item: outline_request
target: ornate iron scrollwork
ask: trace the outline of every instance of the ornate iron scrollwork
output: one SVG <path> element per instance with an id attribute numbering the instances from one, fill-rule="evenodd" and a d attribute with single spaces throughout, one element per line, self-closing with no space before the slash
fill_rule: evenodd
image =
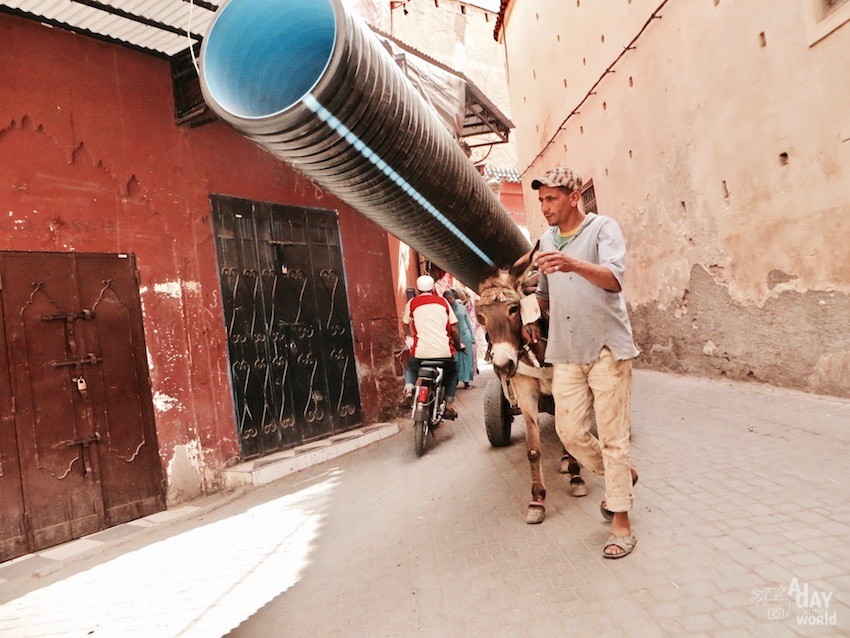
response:
<path id="1" fill-rule="evenodd" d="M 354 357 L 334 213 L 264 205 L 254 209 L 250 224 L 232 224 L 233 215 L 246 209 L 243 201 L 227 210 L 228 198 L 215 198 L 217 215 L 225 221 L 217 224 L 217 248 L 221 266 L 222 302 L 227 332 L 237 423 L 243 454 L 249 457 L 337 431 L 352 422 L 350 416 L 359 410 Z"/>

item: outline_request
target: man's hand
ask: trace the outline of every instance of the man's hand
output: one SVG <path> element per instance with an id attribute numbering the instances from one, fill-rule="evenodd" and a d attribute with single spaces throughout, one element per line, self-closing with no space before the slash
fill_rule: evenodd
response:
<path id="1" fill-rule="evenodd" d="M 621 286 L 611 270 L 606 266 L 577 259 L 561 252 L 553 251 L 548 251 L 538 254 L 536 261 L 537 265 L 544 274 L 549 275 L 560 272 L 565 273 L 574 272 L 596 286 L 610 292 L 620 292 Z"/>
<path id="2" fill-rule="evenodd" d="M 571 272 L 575 270 L 578 264 L 582 263 L 581 261 L 571 257 L 561 252 L 555 251 L 546 251 L 538 254 L 536 261 L 537 265 L 544 274 L 549 275 L 558 272 Z"/>
<path id="3" fill-rule="evenodd" d="M 524 339 L 527 343 L 537 343 L 539 338 L 539 329 L 536 323 L 531 323 L 533 324 L 523 325 L 522 330 L 522 335 Z"/>

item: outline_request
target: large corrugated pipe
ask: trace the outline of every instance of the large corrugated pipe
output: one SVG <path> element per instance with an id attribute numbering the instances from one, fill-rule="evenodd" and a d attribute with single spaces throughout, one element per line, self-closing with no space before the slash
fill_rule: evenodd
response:
<path id="1" fill-rule="evenodd" d="M 218 116 L 474 289 L 489 267 L 511 263 L 530 246 L 448 131 L 412 87 L 376 37 L 363 22 L 345 10 L 340 0 L 231 0 L 219 8 L 207 32 L 201 52 L 201 85 L 205 99 Z"/>

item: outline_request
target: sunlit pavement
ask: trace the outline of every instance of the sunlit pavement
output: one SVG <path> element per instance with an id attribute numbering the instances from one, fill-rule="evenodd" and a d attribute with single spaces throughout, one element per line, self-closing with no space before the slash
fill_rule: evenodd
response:
<path id="1" fill-rule="evenodd" d="M 409 423 L 397 435 L 265 486 L 209 499 L 113 531 L 0 565 L 0 636 L 302 636 L 717 636 L 850 635 L 850 546 L 846 543 L 850 522 L 850 402 L 764 387 L 637 371 L 633 405 L 633 461 L 641 473 L 632 520 L 638 543 L 634 554 L 613 562 L 600 555 L 609 530 L 598 512 L 603 490 L 600 479 L 588 475 L 589 497 L 568 497 L 564 478 L 557 473 L 559 454 L 550 416 L 544 419 L 547 519 L 537 527 L 523 523 L 530 482 L 519 417 L 514 422 L 514 445 L 491 449 L 484 433 L 482 403 L 486 375 L 458 392 L 459 420 L 441 426 L 423 458 L 415 457 Z"/>
<path id="2" fill-rule="evenodd" d="M 319 527 L 323 505 L 335 482 L 331 474 L 325 481 L 230 516 L 175 535 L 134 551 L 106 560 L 101 564 L 6 603 L 0 612 L 0 635 L 41 636 L 168 636 L 218 636 L 235 626 L 262 605 L 297 582 Z"/>

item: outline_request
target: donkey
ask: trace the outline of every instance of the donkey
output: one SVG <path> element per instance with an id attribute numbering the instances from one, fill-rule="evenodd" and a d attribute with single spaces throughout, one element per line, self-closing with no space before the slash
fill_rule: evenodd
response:
<path id="1" fill-rule="evenodd" d="M 526 296 L 522 289 L 528 289 L 534 256 L 539 246 L 535 247 L 508 269 L 496 269 L 479 283 L 480 298 L 476 305 L 478 322 L 488 331 L 489 351 L 494 370 L 501 381 L 507 398 L 513 404 L 518 404 L 525 421 L 527 454 L 530 464 L 532 479 L 532 499 L 528 507 L 526 524 L 538 524 L 544 520 L 546 491 L 540 463 L 541 453 L 539 419 L 541 397 L 548 399 L 552 394 L 552 368 L 541 366 L 545 356 L 545 337 L 534 343 L 525 343 L 519 302 Z M 584 496 L 588 493 L 577 462 L 564 448 L 560 472 L 570 475 L 570 488 L 572 496 Z M 537 321 L 538 333 L 546 337 L 548 322 L 540 317 Z"/>

